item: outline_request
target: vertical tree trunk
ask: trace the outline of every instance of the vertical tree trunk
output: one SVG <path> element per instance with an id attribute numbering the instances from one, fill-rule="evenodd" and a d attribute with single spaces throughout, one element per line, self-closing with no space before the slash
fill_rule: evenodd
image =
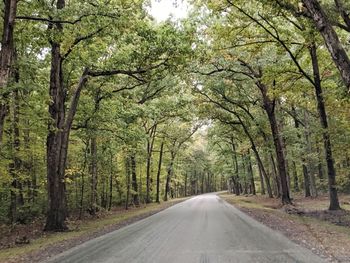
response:
<path id="1" fill-rule="evenodd" d="M 160 203 L 160 178 L 162 163 L 163 151 L 164 145 L 164 141 L 161 142 L 159 157 L 158 166 L 158 167 L 156 183 L 156 202 L 159 203 Z"/>
<path id="2" fill-rule="evenodd" d="M 262 193 L 260 194 L 265 195 L 265 187 L 262 173 L 259 162 L 258 165 L 258 169 L 260 181 L 261 190 L 260 188 L 261 192 Z"/>
<path id="3" fill-rule="evenodd" d="M 274 179 L 276 194 L 275 192 L 275 196 L 280 197 L 281 197 L 281 185 L 280 178 L 277 171 L 276 167 L 275 160 L 271 152 L 270 151 L 269 155 L 271 167 L 271 172 L 273 180 Z"/>
<path id="4" fill-rule="evenodd" d="M 293 168 L 293 172 L 294 190 L 295 192 L 299 192 L 300 191 L 299 184 L 298 174 L 297 169 L 296 163 L 293 159 L 292 164 Z M 292 109 L 294 124 L 295 129 L 296 127 L 296 131 L 298 134 L 298 139 L 300 140 L 301 137 L 298 131 L 299 127 L 299 122 L 297 118 L 297 112 L 295 107 L 293 106 L 292 105 Z"/>
<path id="5" fill-rule="evenodd" d="M 16 214 L 16 210 L 18 206 L 24 206 L 23 188 L 22 183 L 20 177 L 21 162 L 20 155 L 20 141 L 19 118 L 19 113 L 20 115 L 19 108 L 20 108 L 19 101 L 19 94 L 17 89 L 13 93 L 14 100 L 13 111 L 12 129 L 13 143 L 13 150 L 12 148 L 13 154 L 12 162 L 10 165 L 10 174 L 12 174 L 13 179 L 12 186 L 11 195 L 13 199 L 11 202 L 13 205 L 13 211 L 12 216 L 13 214 L 12 222 L 15 222 L 17 219 Z"/>
<path id="6" fill-rule="evenodd" d="M 47 173 L 48 195 L 48 209 L 45 228 L 46 231 L 62 231 L 67 230 L 67 226 L 65 220 L 68 214 L 66 201 L 65 182 L 65 172 L 70 130 L 76 112 L 81 91 L 87 81 L 88 73 L 88 69 L 85 69 L 74 92 L 68 113 L 66 119 L 65 105 L 67 93 L 64 86 L 63 69 L 62 67 L 63 59 L 61 55 L 61 45 L 55 38 L 50 39 L 51 51 L 51 60 L 50 81 L 49 96 L 50 94 L 49 114 L 51 118 L 48 127 L 48 133 L 46 142 L 47 158 Z M 51 35 L 60 35 L 63 31 L 63 27 L 62 23 L 49 23 L 48 30 Z M 56 6 L 57 11 L 65 8 L 65 0 L 58 0 Z"/>
<path id="7" fill-rule="evenodd" d="M 268 116 L 269 121 L 271 130 L 273 136 L 273 140 L 276 154 L 278 171 L 281 183 L 282 197 L 282 204 L 291 204 L 291 200 L 287 180 L 287 176 L 285 159 L 283 151 L 282 143 L 279 130 L 275 112 L 275 101 L 270 99 L 267 92 L 267 87 L 263 84 L 257 81 L 257 84 L 260 89 L 262 95 L 264 108 Z"/>
<path id="8" fill-rule="evenodd" d="M 201 172 L 200 174 L 201 180 L 201 184 L 200 188 L 201 190 L 201 194 L 205 193 L 204 192 L 204 172 Z"/>
<path id="9" fill-rule="evenodd" d="M 247 172 L 246 163 L 246 155 L 244 154 L 242 154 L 242 174 L 243 178 L 242 176 L 243 182 L 243 191 L 242 191 L 244 195 L 247 195 L 248 193 L 248 185 L 247 180 L 248 182 L 248 176 L 249 176 Z"/>
<path id="10" fill-rule="evenodd" d="M 248 174 L 250 181 L 250 193 L 254 195 L 256 195 L 256 192 L 255 183 L 253 171 L 250 152 L 248 149 L 247 161 L 248 159 Z"/>
<path id="11" fill-rule="evenodd" d="M 62 65 L 61 48 L 60 43 L 53 40 L 51 40 L 51 60 L 50 83 L 50 89 L 49 91 L 51 102 L 49 106 L 49 112 L 51 119 L 48 128 L 47 143 L 47 174 L 49 202 L 49 206 L 46 223 L 45 230 L 63 231 L 67 230 L 67 226 L 65 222 L 67 215 L 67 208 L 65 192 L 65 179 L 64 175 L 66 156 L 64 149 L 68 147 L 68 143 L 64 142 L 65 133 L 64 129 L 65 115 L 65 93 L 63 79 Z M 59 35 L 63 30 L 63 26 L 59 23 L 49 25 L 49 30 L 54 31 Z M 58 0 L 56 7 L 59 11 L 65 7 L 65 0 Z"/>
<path id="12" fill-rule="evenodd" d="M 292 161 L 293 173 L 294 190 L 295 192 L 299 192 L 300 188 L 299 190 L 299 183 L 298 174 L 297 170 L 296 163 L 295 161 Z"/>
<path id="13" fill-rule="evenodd" d="M 316 148 L 318 160 L 318 166 L 317 164 L 318 170 L 318 176 L 321 181 L 323 181 L 324 177 L 324 174 L 323 163 L 321 159 L 321 152 L 318 146 Z"/>
<path id="14" fill-rule="evenodd" d="M 97 211 L 97 178 L 98 174 L 97 165 L 97 145 L 96 136 L 91 137 L 90 153 L 91 151 L 91 166 L 90 170 L 91 174 L 91 194 L 90 213 L 93 215 L 95 215 Z"/>
<path id="15" fill-rule="evenodd" d="M 233 155 L 233 159 L 235 167 L 233 179 L 234 178 L 233 182 L 234 184 L 234 190 L 236 195 L 240 195 L 241 191 L 240 192 L 240 187 L 239 170 L 237 156 L 235 145 L 233 141 L 233 138 L 231 138 L 231 143 Z"/>
<path id="16" fill-rule="evenodd" d="M 315 90 L 318 110 L 320 117 L 321 126 L 323 129 L 322 135 L 323 135 L 325 155 L 327 165 L 328 173 L 328 184 L 330 201 L 329 210 L 339 210 L 340 208 L 337 191 L 336 184 L 336 172 L 334 166 L 334 161 L 332 155 L 332 150 L 330 138 L 328 128 L 328 123 L 324 100 L 322 92 L 321 81 L 319 71 L 318 61 L 316 47 L 314 44 L 310 48 L 310 53 L 312 60 L 313 69 L 315 85 Z M 350 62 L 348 58 L 347 63 L 348 69 L 347 67 L 348 78 L 347 87 L 350 87 Z M 345 57 L 343 58 L 345 62 Z"/>
<path id="17" fill-rule="evenodd" d="M 63 94 L 56 96 L 59 91 L 56 89 L 56 85 L 53 84 L 55 94 L 50 93 L 55 100 L 54 104 L 50 104 L 49 109 L 51 116 L 55 125 L 49 128 L 49 132 L 47 138 L 47 166 L 48 180 L 49 202 L 49 208 L 45 230 L 55 230 L 62 231 L 67 229 L 65 222 L 67 211 L 65 193 L 65 188 L 64 167 L 62 167 L 62 162 L 65 163 L 66 153 L 62 152 L 63 148 L 64 132 L 63 133 L 64 113 L 64 104 L 62 100 Z M 54 107 L 58 105 L 58 108 Z M 54 127 L 57 127 L 57 131 Z"/>
<path id="18" fill-rule="evenodd" d="M 308 169 L 306 165 L 306 159 L 304 154 L 303 153 L 301 159 L 302 163 L 302 167 L 304 183 L 304 187 L 305 197 L 309 197 L 311 196 L 310 183 L 310 178 Z M 300 124 L 299 120 L 295 117 L 294 118 L 294 124 L 296 129 L 299 129 L 300 127 L 299 123 Z M 300 141 L 300 147 L 302 152 L 304 152 L 304 148 Z M 294 116 L 296 116 L 296 110 L 293 106 L 292 111 L 294 112 Z M 298 134 L 298 138 L 301 142 L 301 136 L 299 132 Z"/>
<path id="19" fill-rule="evenodd" d="M 173 171 L 173 167 L 175 159 L 175 154 L 172 150 L 171 155 L 171 157 L 170 162 L 167 169 L 167 174 L 165 186 L 164 201 L 168 201 L 168 195 L 170 191 L 170 186 L 171 178 Z"/>
<path id="20" fill-rule="evenodd" d="M 130 189 L 130 170 L 131 172 L 130 165 L 130 158 L 129 153 L 128 153 L 125 159 L 125 164 L 126 180 L 126 196 L 125 205 L 125 209 L 128 210 L 129 203 Z"/>
<path id="21" fill-rule="evenodd" d="M 112 206 L 113 192 L 113 171 L 114 173 L 113 168 L 113 157 L 111 149 L 110 152 L 110 168 L 109 185 L 109 199 L 108 210 L 110 211 Z"/>
<path id="22" fill-rule="evenodd" d="M 316 180 L 315 182 L 314 168 L 313 159 L 312 161 L 311 154 L 313 153 L 310 139 L 311 133 L 310 135 L 309 119 L 309 115 L 307 111 L 304 111 L 305 127 L 305 135 L 306 147 L 308 155 L 307 159 L 308 167 L 309 185 L 311 197 L 317 197 Z"/>
<path id="23" fill-rule="evenodd" d="M 262 175 L 264 180 L 266 184 L 266 188 L 269 196 L 271 199 L 273 196 L 272 191 L 269 179 L 262 161 L 258 151 L 257 149 L 253 138 L 245 124 L 242 120 L 238 114 L 235 114 L 241 124 L 243 129 L 249 140 L 251 144 L 251 148 L 253 151 L 255 155 L 256 160 L 258 164 L 259 170 L 260 175 Z M 261 182 L 261 186 L 262 194 L 266 194 L 265 193 L 264 181 L 262 179 Z"/>
<path id="24" fill-rule="evenodd" d="M 150 203 L 151 201 L 150 197 L 151 185 L 151 180 L 152 182 L 151 175 L 151 163 L 153 148 L 156 132 L 156 125 L 151 129 L 150 134 L 150 138 L 148 138 L 147 143 L 147 156 L 146 175 L 146 203 Z"/>
<path id="25" fill-rule="evenodd" d="M 3 93 L 4 89 L 8 83 L 12 65 L 13 54 L 14 50 L 14 32 L 15 20 L 17 8 L 17 0 L 5 0 L 4 2 L 2 35 L 0 57 L 0 92 Z M 8 106 L 6 100 L 6 94 L 0 96 L 0 144 L 1 146 L 3 133 L 5 117 L 6 117 L 8 110 Z"/>
<path id="26" fill-rule="evenodd" d="M 138 206 L 140 204 L 138 192 L 137 174 L 136 171 L 136 154 L 133 152 L 130 156 L 131 166 L 132 184 L 132 188 L 133 192 L 132 197 L 133 195 L 133 201 L 134 205 Z"/>
<path id="27" fill-rule="evenodd" d="M 84 162 L 82 167 L 81 178 L 81 183 L 80 204 L 79 219 L 82 219 L 84 207 L 84 200 L 85 194 L 84 196 L 85 190 L 85 172 L 88 159 L 88 153 L 89 145 L 89 141 L 87 141 L 85 146 L 84 153 Z"/>

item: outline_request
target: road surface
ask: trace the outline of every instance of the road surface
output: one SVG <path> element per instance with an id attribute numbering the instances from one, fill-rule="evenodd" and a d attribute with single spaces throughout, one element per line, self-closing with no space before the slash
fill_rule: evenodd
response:
<path id="1" fill-rule="evenodd" d="M 257 262 L 262 263 L 290 263 L 320 263 L 325 262 L 311 252 L 293 243 L 280 234 L 266 227 L 227 203 L 214 194 L 207 194 L 192 198 L 145 219 L 113 232 L 87 242 L 63 253 L 46 262 L 55 263 L 148 263 L 218 263 L 222 262 L 249 263 Z"/>

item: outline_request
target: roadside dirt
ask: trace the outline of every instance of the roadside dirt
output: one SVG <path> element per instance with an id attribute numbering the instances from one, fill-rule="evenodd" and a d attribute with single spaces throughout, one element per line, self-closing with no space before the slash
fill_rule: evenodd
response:
<path id="1" fill-rule="evenodd" d="M 149 207 L 135 207 L 125 211 L 121 208 L 117 208 L 109 212 L 101 212 L 94 217 L 88 216 L 81 220 L 72 220 L 68 222 L 70 230 L 68 233 L 48 233 L 42 231 L 44 224 L 44 220 L 38 220 L 28 225 L 18 225 L 11 228 L 4 226 L 0 226 L 0 249 L 8 252 L 8 256 L 1 256 L 0 263 L 25 263 L 40 262 L 46 259 L 63 252 L 73 247 L 92 239 L 121 228 L 157 213 L 187 199 L 178 199 L 157 205 L 153 204 Z M 42 240 L 44 245 L 35 246 L 33 249 L 27 248 L 38 240 Z M 69 235 L 62 240 L 54 238 L 65 234 Z M 96 225 L 97 228 L 85 227 L 91 223 Z M 45 239 L 51 239 L 50 245 L 45 244 Z M 87 231 L 80 230 L 87 228 Z M 98 224 L 101 220 L 101 225 Z M 21 252 L 21 247 L 24 250 Z"/>
<path id="2" fill-rule="evenodd" d="M 350 213 L 348 204 L 349 196 L 341 196 L 341 204 L 344 210 L 336 211 L 326 211 L 328 199 L 326 195 L 314 199 L 298 196 L 294 197 L 294 205 L 281 207 L 279 199 L 273 199 L 261 196 L 241 196 L 237 197 L 233 195 L 223 194 L 221 197 L 258 221 L 282 233 L 290 239 L 298 244 L 311 250 L 316 254 L 326 259 L 330 262 L 350 262 Z"/>

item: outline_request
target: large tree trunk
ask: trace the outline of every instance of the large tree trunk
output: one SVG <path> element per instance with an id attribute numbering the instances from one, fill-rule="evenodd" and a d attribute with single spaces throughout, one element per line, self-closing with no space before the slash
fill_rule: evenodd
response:
<path id="1" fill-rule="evenodd" d="M 267 92 L 267 87 L 263 84 L 261 82 L 257 82 L 257 84 L 260 89 L 262 95 L 264 108 L 268 116 L 270 127 L 272 132 L 274 145 L 275 147 L 277 162 L 278 171 L 281 183 L 282 197 L 282 204 L 291 204 L 291 200 L 288 187 L 286 167 L 285 159 L 283 151 L 282 143 L 279 130 L 275 112 L 275 101 L 270 99 Z"/>
<path id="2" fill-rule="evenodd" d="M 325 155 L 327 165 L 328 173 L 328 181 L 329 193 L 330 201 L 329 210 L 336 210 L 340 209 L 340 207 L 337 193 L 336 182 L 336 172 L 334 167 L 334 163 L 332 155 L 332 150 L 329 132 L 328 129 L 328 123 L 324 100 L 322 92 L 321 81 L 319 71 L 318 61 L 316 48 L 315 44 L 310 47 L 310 53 L 312 60 L 313 69 L 315 85 L 315 90 L 317 102 L 318 110 L 320 117 L 321 126 L 323 130 L 322 135 L 323 135 Z M 348 66 L 349 66 L 348 70 L 349 76 L 349 83 L 348 87 L 350 87 L 350 61 Z"/>
<path id="3" fill-rule="evenodd" d="M 61 55 L 61 44 L 54 39 L 50 39 L 51 49 L 51 59 L 50 84 L 49 93 L 50 97 L 49 114 L 51 119 L 48 125 L 48 132 L 46 144 L 47 156 L 47 173 L 48 195 L 48 209 L 45 228 L 46 231 L 63 231 L 67 230 L 67 226 L 65 222 L 67 215 L 67 209 L 65 187 L 65 171 L 70 131 L 74 117 L 76 112 L 81 91 L 87 81 L 88 75 L 88 69 L 85 69 L 73 94 L 69 110 L 67 117 L 65 112 L 66 92 L 63 80 L 63 69 L 62 67 L 63 59 Z M 57 36 L 63 31 L 63 27 L 61 23 L 49 24 L 49 31 L 55 31 Z M 56 6 L 57 10 L 62 10 L 65 6 L 65 0 L 58 0 Z"/>
<path id="4" fill-rule="evenodd" d="M 3 21 L 3 31 L 1 43 L 0 62 L 0 92 L 2 93 L 8 82 L 10 75 L 12 64 L 13 55 L 14 49 L 14 37 L 13 39 L 14 32 L 15 20 L 17 8 L 17 0 L 4 0 Z M 0 144 L 1 146 L 5 118 L 7 114 L 8 110 L 8 106 L 6 101 L 6 95 L 1 95 L 0 98 Z"/>
<path id="5" fill-rule="evenodd" d="M 45 228 L 46 231 L 63 231 L 67 230 L 67 226 L 65 222 L 67 215 L 67 208 L 65 192 L 65 181 L 64 172 L 67 152 L 65 150 L 68 146 L 68 142 L 64 142 L 67 136 L 64 129 L 65 119 L 65 99 L 66 95 L 64 89 L 62 66 L 61 48 L 59 43 L 54 40 L 51 40 L 51 60 L 50 83 L 50 87 L 49 91 L 51 102 L 49 106 L 49 112 L 51 119 L 48 126 L 48 132 L 46 145 L 47 147 L 47 175 L 49 203 Z M 54 24 L 56 25 L 50 24 L 49 29 L 58 33 L 56 34 L 63 32 L 63 27 L 60 23 Z M 59 10 L 64 8 L 65 4 L 65 0 L 57 0 L 57 9 Z"/>
<path id="6" fill-rule="evenodd" d="M 160 201 L 160 178 L 162 162 L 163 152 L 164 145 L 164 141 L 161 142 L 159 157 L 158 166 L 158 167 L 156 183 L 156 202 L 159 203 Z"/>
<path id="7" fill-rule="evenodd" d="M 303 2 L 315 23 L 316 27 L 321 34 L 323 38 L 329 52 L 334 62 L 340 73 L 344 83 L 349 90 L 350 87 L 350 61 L 348 56 L 339 39 L 337 34 L 333 28 L 331 23 L 328 18 L 325 12 L 321 6 L 318 0 L 303 0 Z M 336 201 L 333 205 L 337 206 Z"/>
<path id="8" fill-rule="evenodd" d="M 47 177 L 48 183 L 49 205 L 45 230 L 50 231 L 50 230 L 61 231 L 68 230 L 65 221 L 67 214 L 67 210 L 65 192 L 65 179 L 64 175 L 66 156 L 67 152 L 65 150 L 69 143 L 64 141 L 66 136 L 64 129 L 65 115 L 65 98 L 66 96 L 63 85 L 62 59 L 60 53 L 60 44 L 52 41 L 51 57 L 50 90 L 51 102 L 49 106 L 49 113 L 51 118 L 48 129 L 47 144 Z M 62 27 L 57 24 L 57 29 L 61 31 Z M 57 6 L 59 6 L 60 1 L 58 1 Z"/>
<path id="9" fill-rule="evenodd" d="M 65 99 L 66 95 L 64 91 L 63 84 L 62 61 L 59 52 L 61 47 L 56 43 L 52 43 L 52 60 L 50 80 L 50 92 L 51 102 L 49 106 L 49 112 L 51 119 L 48 127 L 47 146 L 47 171 L 48 193 L 48 200 L 49 202 L 45 228 L 46 231 L 63 231 L 68 230 L 65 221 L 67 214 L 67 210 L 65 188 L 65 171 L 70 132 L 73 120 L 76 112 L 81 91 L 87 81 L 88 71 L 86 68 L 80 79 L 72 99 L 67 117 L 65 119 Z"/>

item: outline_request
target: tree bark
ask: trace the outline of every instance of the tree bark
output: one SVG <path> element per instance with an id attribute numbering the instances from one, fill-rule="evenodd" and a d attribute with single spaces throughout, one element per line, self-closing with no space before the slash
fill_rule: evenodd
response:
<path id="1" fill-rule="evenodd" d="M 247 127 L 243 121 L 238 114 L 235 114 L 239 121 L 242 126 L 243 129 L 249 140 L 251 145 L 251 149 L 252 149 L 255 155 L 255 157 L 258 163 L 259 169 L 259 173 L 260 171 L 262 175 L 264 180 L 265 180 L 267 192 L 268 192 L 268 196 L 271 198 L 273 198 L 273 196 L 270 181 L 258 151 L 255 144 L 253 137 L 250 133 Z M 262 191 L 264 195 L 265 193 L 265 189 L 263 184 L 263 180 L 261 180 L 262 184 Z"/>
<path id="2" fill-rule="evenodd" d="M 329 210 L 339 210 L 340 208 L 337 191 L 336 184 L 336 172 L 334 166 L 334 161 L 332 155 L 332 150 L 330 137 L 328 129 L 328 122 L 327 117 L 322 90 L 318 62 L 316 46 L 312 45 L 310 48 L 310 54 L 312 59 L 313 71 L 315 83 L 315 90 L 318 110 L 320 117 L 321 126 L 323 130 L 322 135 L 323 135 L 325 155 L 327 165 L 328 173 L 328 181 L 329 195 L 330 201 Z M 349 64 L 349 87 L 350 85 L 350 62 Z"/>
<path id="3" fill-rule="evenodd" d="M 90 211 L 89 211 L 91 215 L 95 215 L 97 211 L 97 178 L 98 174 L 97 165 L 97 140 L 95 135 L 93 135 L 91 139 L 90 149 L 91 155 L 91 171 L 90 169 L 91 175 L 91 190 Z"/>
<path id="4" fill-rule="evenodd" d="M 68 229 L 65 220 L 67 216 L 67 210 L 65 188 L 65 171 L 70 131 L 74 117 L 76 112 L 81 91 L 87 80 L 87 75 L 88 71 L 86 68 L 80 79 L 73 96 L 67 118 L 65 112 L 65 98 L 66 96 L 63 84 L 62 61 L 60 55 L 60 46 L 56 43 L 52 43 L 52 57 L 50 79 L 50 92 L 51 102 L 49 106 L 49 112 L 51 120 L 48 126 L 48 132 L 46 145 L 47 151 L 47 170 L 48 192 L 48 200 L 49 202 L 45 228 L 45 231 L 64 231 Z"/>
<path id="5" fill-rule="evenodd" d="M 163 151 L 164 145 L 164 141 L 161 142 L 159 157 L 158 166 L 156 188 L 156 202 L 159 203 L 160 203 L 160 178 L 162 163 Z"/>
<path id="6" fill-rule="evenodd" d="M 255 183 L 253 171 L 250 152 L 248 149 L 247 161 L 248 159 L 248 173 L 250 180 L 250 193 L 254 195 L 256 195 L 256 192 Z"/>
<path id="7" fill-rule="evenodd" d="M 12 174 L 13 180 L 12 185 L 13 191 L 16 191 L 12 195 L 14 198 L 13 202 L 15 203 L 14 210 L 16 210 L 17 206 L 24 206 L 23 188 L 21 180 L 19 176 L 21 167 L 20 150 L 20 140 L 19 119 L 20 112 L 19 111 L 20 107 L 19 102 L 19 95 L 18 90 L 15 90 L 13 94 L 14 99 L 13 112 L 12 130 L 13 134 L 13 155 L 12 162 L 10 165 L 10 173 Z M 14 216 L 13 221 L 14 222 L 18 219 Z M 14 211 L 14 215 L 16 216 L 16 211 Z"/>
<path id="8" fill-rule="evenodd" d="M 151 163 L 153 148 L 154 143 L 155 139 L 156 131 L 156 125 L 152 127 L 149 138 L 147 140 L 147 155 L 146 174 L 146 203 L 150 203 L 151 201 L 150 195 L 151 189 L 151 180 L 152 182 L 151 173 Z"/>
<path id="9" fill-rule="evenodd" d="M 281 181 L 282 199 L 282 204 L 291 204 L 291 200 L 287 181 L 287 177 L 285 159 L 283 151 L 282 143 L 278 126 L 275 113 L 275 101 L 269 98 L 267 92 L 267 88 L 265 85 L 258 81 L 257 84 L 260 90 L 262 95 L 264 108 L 268 116 L 269 122 L 273 137 L 273 140 L 276 152 L 277 164 L 279 175 Z"/>
<path id="10" fill-rule="evenodd" d="M 347 27 L 347 31 L 350 32 L 350 15 L 349 11 L 346 10 L 342 2 L 342 0 L 334 0 L 336 7 L 340 15 L 345 23 Z"/>
<path id="11" fill-rule="evenodd" d="M 131 172 L 130 165 L 130 157 L 128 153 L 125 159 L 125 165 L 126 181 L 126 196 L 125 205 L 125 209 L 128 210 L 129 203 L 130 189 L 130 170 Z"/>
<path id="12" fill-rule="evenodd" d="M 310 190 L 311 197 L 317 197 L 317 193 L 315 177 L 314 172 L 315 171 L 312 158 L 311 157 L 312 152 L 313 154 L 310 138 L 311 134 L 310 132 L 309 119 L 309 115 L 307 111 L 304 111 L 305 129 L 305 137 L 307 153 L 309 154 L 307 154 L 308 172 L 309 182 L 308 182 Z"/>
<path id="13" fill-rule="evenodd" d="M 308 168 L 307 168 L 305 155 L 302 155 L 301 159 L 302 163 L 302 167 L 304 183 L 304 187 L 305 197 L 309 197 L 311 196 L 310 183 L 310 178 Z M 296 129 L 300 129 L 300 124 L 299 120 L 295 117 L 294 118 L 294 124 Z M 302 151 L 303 153 L 304 151 L 304 149 L 300 141 L 300 147 Z M 301 135 L 302 134 L 298 133 L 298 138 L 301 142 Z M 292 110 L 293 111 L 295 116 L 296 116 L 296 111 L 294 107 Z"/>
<path id="14" fill-rule="evenodd" d="M 264 181 L 262 173 L 259 162 L 258 164 L 258 168 L 260 181 L 261 188 L 260 191 L 261 189 L 261 194 L 264 195 L 265 195 L 265 188 Z"/>
<path id="15" fill-rule="evenodd" d="M 113 171 L 114 173 L 113 168 L 113 157 L 111 149 L 110 152 L 110 167 L 109 184 L 109 197 L 108 210 L 110 211 L 112 206 L 113 192 Z"/>
<path id="16" fill-rule="evenodd" d="M 233 179 L 234 185 L 234 187 L 235 193 L 238 197 L 239 196 L 241 192 L 240 189 L 240 185 L 239 172 L 237 156 L 235 145 L 233 141 L 233 138 L 231 138 L 231 142 L 234 165 L 235 165 L 234 176 L 233 175 L 234 181 Z"/>
<path id="17" fill-rule="evenodd" d="M 292 161 L 293 173 L 294 190 L 295 192 L 299 192 L 300 188 L 299 190 L 299 183 L 298 174 L 297 170 L 296 163 L 295 161 Z"/>
<path id="18" fill-rule="evenodd" d="M 168 201 L 168 195 L 170 191 L 170 186 L 171 178 L 173 171 L 173 167 L 175 159 L 175 154 L 172 150 L 171 152 L 171 157 L 167 170 L 166 184 L 165 185 L 164 201 Z"/>
<path id="19" fill-rule="evenodd" d="M 271 166 L 271 174 L 274 182 L 275 194 L 276 197 L 281 197 L 281 185 L 280 178 L 277 171 L 274 157 L 271 152 L 268 155 L 270 156 L 268 157 L 270 161 L 269 162 Z"/>
<path id="20" fill-rule="evenodd" d="M 15 20 L 17 8 L 17 0 L 4 0 L 3 20 L 3 24 L 0 57 L 0 92 L 2 93 L 4 89 L 8 83 L 11 71 L 14 52 L 14 34 Z M 6 95 L 1 95 L 0 100 L 0 144 L 1 146 L 3 133 L 5 118 L 8 112 L 8 106 L 6 100 Z"/>
<path id="21" fill-rule="evenodd" d="M 350 89 L 350 61 L 348 56 L 344 48 L 341 43 L 337 34 L 333 28 L 331 23 L 325 12 L 321 6 L 318 0 L 303 0 L 303 2 L 315 23 L 317 29 L 322 36 L 329 52 L 334 62 L 340 73 L 344 83 L 347 88 Z M 336 201 L 334 204 L 335 208 L 337 206 Z"/>
<path id="22" fill-rule="evenodd" d="M 136 154 L 133 152 L 130 156 L 131 166 L 132 184 L 132 188 L 133 192 L 132 197 L 133 195 L 133 201 L 134 205 L 138 206 L 140 203 L 138 191 L 137 175 L 136 170 Z"/>
<path id="23" fill-rule="evenodd" d="M 317 168 L 318 166 L 318 176 L 321 181 L 323 181 L 324 177 L 324 172 L 322 159 L 320 150 L 318 146 L 316 146 L 317 153 L 318 163 Z"/>

